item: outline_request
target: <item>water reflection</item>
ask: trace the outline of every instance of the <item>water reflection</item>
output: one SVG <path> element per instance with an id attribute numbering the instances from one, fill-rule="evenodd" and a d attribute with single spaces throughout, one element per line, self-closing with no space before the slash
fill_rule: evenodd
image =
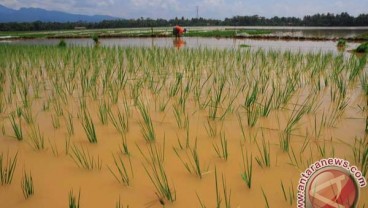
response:
<path id="1" fill-rule="evenodd" d="M 173 46 L 179 49 L 179 48 L 183 47 L 186 43 L 183 39 L 179 37 L 175 37 L 173 40 Z"/>

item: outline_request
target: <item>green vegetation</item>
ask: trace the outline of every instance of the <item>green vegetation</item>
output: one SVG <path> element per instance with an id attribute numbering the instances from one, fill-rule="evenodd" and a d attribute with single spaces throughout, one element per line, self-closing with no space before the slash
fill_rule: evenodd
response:
<path id="1" fill-rule="evenodd" d="M 34 190 L 33 181 L 31 173 L 27 174 L 25 171 L 23 177 L 21 181 L 21 186 L 25 199 L 27 199 L 34 194 Z"/>
<path id="2" fill-rule="evenodd" d="M 368 53 L 368 42 L 367 42 L 360 44 L 355 50 L 356 52 L 361 53 Z"/>
<path id="3" fill-rule="evenodd" d="M 1 185 L 11 184 L 13 178 L 14 172 L 16 168 L 17 162 L 17 158 L 18 154 L 17 152 L 13 158 L 11 158 L 8 153 L 7 157 L 6 155 L 6 159 L 3 154 L 4 153 L 1 153 L 0 158 L 0 181 Z"/>
<path id="4" fill-rule="evenodd" d="M 58 47 L 63 48 L 67 46 L 67 45 L 64 39 L 63 39 L 59 41 L 58 46 Z"/>
<path id="5" fill-rule="evenodd" d="M 337 47 L 343 48 L 344 47 L 346 47 L 346 43 L 347 44 L 345 39 L 341 38 L 339 40 L 338 38 Z"/>
<path id="6" fill-rule="evenodd" d="M 77 199 L 76 196 L 75 197 L 72 189 L 69 193 L 69 208 L 80 208 L 80 197 L 81 193 L 79 189 L 79 192 Z"/>

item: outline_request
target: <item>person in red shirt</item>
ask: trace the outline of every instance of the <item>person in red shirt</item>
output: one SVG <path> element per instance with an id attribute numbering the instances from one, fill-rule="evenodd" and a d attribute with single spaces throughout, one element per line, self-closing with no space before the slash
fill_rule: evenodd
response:
<path id="1" fill-rule="evenodd" d="M 177 25 L 173 28 L 173 35 L 175 35 L 177 37 L 181 37 L 186 31 L 186 29 Z"/>

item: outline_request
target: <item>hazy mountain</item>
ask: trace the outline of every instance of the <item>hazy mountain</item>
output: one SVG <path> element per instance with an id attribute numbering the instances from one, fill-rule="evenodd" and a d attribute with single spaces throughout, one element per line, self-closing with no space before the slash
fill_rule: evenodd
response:
<path id="1" fill-rule="evenodd" d="M 0 5 L 0 22 L 32 22 L 36 21 L 49 22 L 75 22 L 79 21 L 90 22 L 99 22 L 103 20 L 111 20 L 119 18 L 109 16 L 101 15 L 96 15 L 92 16 L 86 15 L 73 14 L 57 11 L 51 11 L 43 9 L 37 8 L 21 8 L 18 10 L 11 9 L 4 6 Z"/>

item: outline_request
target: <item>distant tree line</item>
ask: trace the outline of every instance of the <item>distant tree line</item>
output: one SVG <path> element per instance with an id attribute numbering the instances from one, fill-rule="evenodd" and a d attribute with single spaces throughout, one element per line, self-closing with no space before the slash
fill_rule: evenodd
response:
<path id="1" fill-rule="evenodd" d="M 103 21 L 94 23 L 82 22 L 69 22 L 65 23 L 49 22 L 42 22 L 38 21 L 29 23 L 0 23 L 0 31 L 31 31 L 54 30 L 60 30 L 80 28 L 80 27 L 90 29 L 115 28 L 149 27 L 161 27 L 178 25 L 187 26 L 368 26 L 368 14 L 361 14 L 356 17 L 352 16 L 345 12 L 337 15 L 331 13 L 323 14 L 317 14 L 310 16 L 304 16 L 303 18 L 291 17 L 277 17 L 267 18 L 256 15 L 250 16 L 236 16 L 222 20 L 199 18 L 186 19 L 185 17 L 167 20 L 163 19 L 137 18 L 139 19 L 122 19 Z"/>

